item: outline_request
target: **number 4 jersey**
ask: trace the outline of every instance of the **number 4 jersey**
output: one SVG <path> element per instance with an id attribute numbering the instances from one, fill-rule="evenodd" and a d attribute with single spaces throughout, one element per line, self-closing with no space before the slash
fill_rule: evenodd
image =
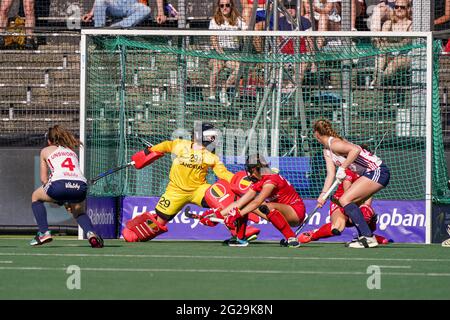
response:
<path id="1" fill-rule="evenodd" d="M 47 162 L 51 171 L 50 181 L 65 180 L 73 180 L 86 182 L 86 179 L 81 171 L 79 164 L 78 157 L 76 153 L 70 149 L 60 146 L 56 150 L 49 155 L 47 159 Z"/>

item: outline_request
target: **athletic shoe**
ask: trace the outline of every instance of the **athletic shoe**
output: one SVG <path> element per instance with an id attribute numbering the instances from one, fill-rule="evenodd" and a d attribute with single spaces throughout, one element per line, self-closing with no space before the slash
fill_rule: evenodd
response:
<path id="1" fill-rule="evenodd" d="M 312 241 L 312 233 L 311 231 L 307 231 L 302 233 L 298 236 L 298 241 L 301 243 L 307 243 Z"/>
<path id="2" fill-rule="evenodd" d="M 287 241 L 287 247 L 294 248 L 300 247 L 300 243 L 298 239 L 295 237 L 290 237 Z"/>
<path id="3" fill-rule="evenodd" d="M 442 246 L 445 247 L 450 247 L 450 238 L 442 242 Z"/>
<path id="4" fill-rule="evenodd" d="M 235 238 L 236 239 L 230 239 L 229 243 L 228 241 L 228 246 L 233 247 L 245 247 L 249 244 L 247 240 Z"/>
<path id="5" fill-rule="evenodd" d="M 87 232 L 87 237 L 90 244 L 92 248 L 102 248 L 104 245 L 103 239 L 98 235 L 94 232 L 91 231 Z"/>
<path id="6" fill-rule="evenodd" d="M 372 248 L 378 246 L 378 243 L 375 237 L 374 236 L 370 237 L 368 237 L 362 236 L 358 238 L 358 240 L 349 244 L 348 247 L 353 248 Z"/>
<path id="7" fill-rule="evenodd" d="M 30 245 L 33 246 L 41 245 L 53 241 L 52 236 L 50 231 L 46 231 L 45 233 L 38 232 L 36 236 L 30 241 Z"/>
<path id="8" fill-rule="evenodd" d="M 248 242 L 256 240 L 258 238 L 258 234 L 253 234 L 248 237 L 246 239 Z"/>

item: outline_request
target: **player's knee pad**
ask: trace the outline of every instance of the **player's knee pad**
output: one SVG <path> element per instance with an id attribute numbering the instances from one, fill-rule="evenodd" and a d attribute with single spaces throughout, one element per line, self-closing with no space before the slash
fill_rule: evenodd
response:
<path id="1" fill-rule="evenodd" d="M 268 215 L 270 212 L 270 210 L 267 205 L 262 205 L 258 207 L 259 211 L 260 211 L 264 214 Z"/>
<path id="2" fill-rule="evenodd" d="M 341 235 L 341 231 L 335 228 L 334 227 L 331 231 L 331 233 L 335 236 L 339 236 Z"/>
<path id="3" fill-rule="evenodd" d="M 126 227 L 127 228 L 136 234 L 138 238 L 141 242 L 150 240 L 163 233 L 167 232 L 168 230 L 166 226 L 158 222 L 156 215 L 146 212 L 142 214 L 127 222 Z"/>

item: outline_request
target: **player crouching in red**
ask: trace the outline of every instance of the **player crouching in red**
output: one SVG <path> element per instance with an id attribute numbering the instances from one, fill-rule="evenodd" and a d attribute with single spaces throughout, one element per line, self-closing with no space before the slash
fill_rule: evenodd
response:
<path id="1" fill-rule="evenodd" d="M 330 207 L 330 214 L 331 222 L 325 224 L 319 228 L 314 230 L 301 233 L 297 239 L 302 243 L 307 243 L 311 241 L 316 241 L 322 238 L 326 238 L 334 236 L 339 236 L 344 231 L 345 227 L 350 227 L 354 226 L 351 220 L 345 214 L 343 209 L 339 204 L 338 200 L 351 185 L 354 182 L 361 176 L 348 169 L 345 170 L 346 177 L 339 186 L 331 200 Z M 371 205 L 372 201 L 371 197 L 359 207 L 372 233 L 376 230 L 376 225 L 377 217 Z M 378 235 L 373 235 L 376 237 L 378 244 L 385 244 L 389 243 L 388 239 Z"/>
<path id="2" fill-rule="evenodd" d="M 305 217 L 305 207 L 303 201 L 294 188 L 287 180 L 280 175 L 273 173 L 265 159 L 260 156 L 252 156 L 247 159 L 246 166 L 247 173 L 252 182 L 252 184 L 247 192 L 239 199 L 222 210 L 221 214 L 225 217 L 224 222 L 229 228 L 236 226 L 238 235 L 236 240 L 228 243 L 229 246 L 245 246 L 249 243 L 240 236 L 244 231 L 246 227 L 249 213 L 254 212 L 263 218 L 271 222 L 285 237 L 287 247 L 299 247 L 300 245 L 291 226 L 295 227 L 301 224 Z"/>

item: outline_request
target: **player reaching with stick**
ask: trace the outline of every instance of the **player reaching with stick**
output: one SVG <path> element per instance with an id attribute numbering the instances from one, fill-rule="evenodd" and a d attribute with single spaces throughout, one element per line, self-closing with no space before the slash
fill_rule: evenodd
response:
<path id="1" fill-rule="evenodd" d="M 160 198 L 155 208 L 156 215 L 146 212 L 129 221 L 121 233 L 127 242 L 148 241 L 163 233 L 168 232 L 167 225 L 186 204 L 192 203 L 202 207 L 209 207 L 205 199 L 205 192 L 211 185 L 207 183 L 206 176 L 210 167 L 218 178 L 230 182 L 233 175 L 213 152 L 217 143 L 219 132 L 212 124 L 196 122 L 192 140 L 178 139 L 170 141 L 165 141 L 139 152 L 132 156 L 136 168 L 140 169 L 150 164 L 161 157 L 166 153 L 171 153 L 174 157 L 169 175 L 169 182 L 164 193 Z"/>
<path id="2" fill-rule="evenodd" d="M 30 243 L 31 246 L 41 245 L 52 241 L 52 236 L 48 225 L 46 209 L 43 202 L 50 202 L 65 206 L 66 210 L 73 215 L 79 225 L 86 234 L 91 247 L 95 248 L 99 248 L 103 247 L 103 241 L 101 237 L 95 233 L 90 219 L 86 213 L 85 202 L 87 191 L 86 179 L 80 170 L 78 158 L 74 150 L 81 146 L 81 142 L 77 139 L 68 131 L 56 124 L 45 134 L 48 146 L 42 149 L 40 155 L 40 178 L 43 185 L 35 190 L 32 195 L 32 210 L 36 220 L 39 230 L 36 236 Z M 51 172 L 49 177 L 48 170 L 49 168 Z"/>
<path id="3" fill-rule="evenodd" d="M 246 170 L 248 175 L 253 182 L 248 191 L 239 199 L 219 212 L 225 217 L 224 223 L 230 228 L 237 227 L 237 237 L 228 243 L 229 246 L 247 246 L 248 243 L 243 236 L 244 235 L 249 213 L 254 212 L 270 222 L 283 234 L 286 239 L 286 246 L 291 247 L 299 247 L 300 245 L 291 226 L 297 226 L 301 224 L 305 217 L 305 207 L 303 201 L 294 188 L 286 179 L 279 174 L 273 173 L 265 159 L 261 156 L 251 156 L 247 159 L 246 166 Z"/>
<path id="4" fill-rule="evenodd" d="M 358 231 L 358 239 L 347 245 L 351 248 L 367 248 L 379 246 L 377 240 L 370 229 L 358 205 L 360 203 L 365 201 L 388 185 L 390 177 L 390 172 L 388 167 L 384 164 L 380 158 L 372 154 L 366 150 L 340 137 L 328 120 L 323 119 L 315 122 L 314 127 L 314 135 L 318 142 L 324 146 L 323 153 L 326 162 L 327 176 L 322 190 L 328 190 L 332 184 L 335 178 L 342 181 L 347 177 L 346 170 L 347 168 L 361 176 L 343 193 L 339 200 L 339 204 L 343 207 L 345 213 L 352 221 Z M 325 201 L 320 197 L 317 199 L 319 207 L 324 205 Z M 338 169 L 336 173 L 336 166 Z"/>
<path id="5" fill-rule="evenodd" d="M 307 243 L 311 241 L 316 241 L 323 238 L 338 236 L 343 232 L 345 228 L 354 226 L 350 220 L 345 214 L 343 209 L 339 203 L 339 199 L 344 193 L 360 176 L 348 169 L 346 169 L 346 177 L 339 186 L 332 198 L 330 205 L 330 222 L 323 225 L 319 228 L 314 230 L 304 232 L 299 235 L 298 238 L 301 243 Z M 376 223 L 377 217 L 371 205 L 372 203 L 372 198 L 370 198 L 359 206 L 364 218 L 373 233 L 376 229 Z M 378 244 L 385 244 L 389 243 L 388 239 L 378 235 L 373 235 L 376 237 Z"/>

